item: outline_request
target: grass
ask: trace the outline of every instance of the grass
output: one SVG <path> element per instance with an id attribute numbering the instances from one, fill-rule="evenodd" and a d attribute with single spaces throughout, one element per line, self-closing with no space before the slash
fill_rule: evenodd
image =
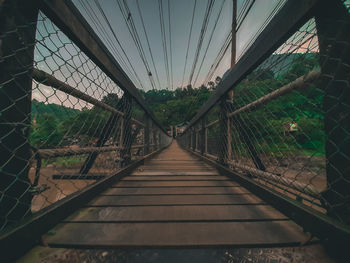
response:
<path id="1" fill-rule="evenodd" d="M 81 155 L 77 156 L 61 157 L 59 157 L 47 160 L 43 160 L 42 163 L 42 167 L 46 167 L 47 165 L 52 164 L 54 163 L 56 167 L 68 167 L 73 165 L 82 163 L 85 161 L 86 157 L 86 155 Z"/>

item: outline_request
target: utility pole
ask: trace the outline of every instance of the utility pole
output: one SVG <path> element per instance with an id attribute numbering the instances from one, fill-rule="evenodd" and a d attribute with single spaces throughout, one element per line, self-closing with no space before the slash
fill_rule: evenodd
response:
<path id="1" fill-rule="evenodd" d="M 230 70 L 231 68 L 232 70 L 236 63 L 236 36 L 237 18 L 237 0 L 233 0 L 233 5 L 232 22 L 232 34 L 231 51 L 231 65 Z"/>
<path id="2" fill-rule="evenodd" d="M 232 70 L 234 67 L 236 63 L 236 36 L 237 18 L 237 0 L 231 0 L 233 1 L 232 18 L 232 26 L 231 31 L 232 35 L 231 46 L 231 65 L 230 69 Z M 230 90 L 228 93 L 228 99 L 232 101 L 233 99 L 234 94 L 233 90 Z"/>
<path id="3" fill-rule="evenodd" d="M 220 115 L 221 129 L 220 131 L 222 139 L 220 145 L 219 158 L 219 162 L 227 166 L 232 157 L 232 150 L 231 146 L 232 142 L 231 133 L 231 119 L 227 115 L 234 110 L 233 107 L 233 100 L 234 92 L 232 88 L 230 91 L 228 91 L 226 96 L 224 96 L 221 102 L 221 111 Z M 236 63 L 236 42 L 237 8 L 237 0 L 232 0 L 233 4 L 232 21 L 232 26 L 231 31 L 232 35 L 231 50 L 231 65 L 230 69 L 232 70 Z"/>

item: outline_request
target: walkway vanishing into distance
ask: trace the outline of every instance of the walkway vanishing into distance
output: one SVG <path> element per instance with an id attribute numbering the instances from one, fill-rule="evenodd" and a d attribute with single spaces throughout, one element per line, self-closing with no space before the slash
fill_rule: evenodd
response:
<path id="1" fill-rule="evenodd" d="M 306 237 L 301 228 L 283 215 L 228 177 L 219 175 L 218 171 L 180 148 L 175 140 L 171 146 L 110 187 L 57 226 L 45 239 L 48 245 L 55 247 L 88 247 L 152 246 L 233 246 L 256 246 L 291 245 L 300 244 Z"/>
<path id="2" fill-rule="evenodd" d="M 332 262 L 318 244 L 299 246 L 310 239 L 298 225 L 230 178 L 222 175 L 214 168 L 181 148 L 175 140 L 171 145 L 121 179 L 48 232 L 43 237 L 44 246 L 38 246 L 26 254 L 19 262 L 30 260 L 37 262 L 57 262 L 61 259 L 70 258 L 74 263 L 85 259 L 110 262 L 227 262 L 224 260 L 263 260 L 267 262 L 278 259 L 286 259 L 286 252 L 288 260 L 301 259 L 311 262 Z"/>

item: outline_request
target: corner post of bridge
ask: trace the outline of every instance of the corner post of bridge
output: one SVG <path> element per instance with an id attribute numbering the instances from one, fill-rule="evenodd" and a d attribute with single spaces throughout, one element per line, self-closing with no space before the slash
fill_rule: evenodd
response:
<path id="1" fill-rule="evenodd" d="M 158 135 L 158 149 L 160 149 L 162 144 L 162 139 L 161 141 L 162 135 L 162 133 L 160 129 L 159 128 Z"/>
<path id="2" fill-rule="evenodd" d="M 219 162 L 223 165 L 228 165 L 228 162 L 231 158 L 232 153 L 231 142 L 231 121 L 229 116 L 227 115 L 232 111 L 233 107 L 233 97 L 231 97 L 229 93 L 221 99 L 220 106 L 219 123 L 220 121 L 220 134 L 219 139 L 220 137 L 219 148 L 219 154 L 218 152 Z"/>
<path id="3" fill-rule="evenodd" d="M 124 137 L 125 136 L 124 133 L 124 116 L 122 116 L 120 124 L 120 134 L 119 141 L 119 145 L 122 149 Z M 121 153 L 121 150 L 120 151 Z"/>
<path id="4" fill-rule="evenodd" d="M 38 12 L 38 1 L 10 0 L 5 0 L 0 2 L 0 52 L 1 56 L 0 65 L 0 147 L 1 151 L 0 164 L 0 189 L 3 194 L 1 202 L 1 211 L 0 216 L 9 220 L 19 220 L 24 216 L 31 213 L 30 209 L 31 205 L 32 195 L 30 191 L 31 183 L 28 177 L 29 169 L 29 163 L 32 156 L 29 140 L 31 121 L 32 75 L 34 56 L 35 40 Z M 12 159 L 7 157 L 12 155 Z"/>
<path id="5" fill-rule="evenodd" d="M 196 145 L 196 139 L 195 141 L 196 137 L 196 132 L 194 127 L 192 127 L 191 130 L 191 136 L 192 134 L 191 139 L 192 150 L 195 151 Z"/>
<path id="6" fill-rule="evenodd" d="M 192 128 L 191 126 L 189 133 L 189 148 L 192 149 L 192 141 L 193 143 L 192 136 Z"/>
<path id="7" fill-rule="evenodd" d="M 144 155 L 145 155 L 149 154 L 150 150 L 149 146 L 150 142 L 150 119 L 146 113 L 144 117 L 145 122 L 144 133 Z"/>
<path id="8" fill-rule="evenodd" d="M 157 128 L 153 122 L 152 124 L 152 139 L 153 137 L 152 145 L 150 146 L 153 152 L 157 147 L 158 141 L 158 137 Z"/>
<path id="9" fill-rule="evenodd" d="M 204 155 L 202 154 L 206 153 L 207 147 L 207 138 L 206 123 L 206 119 L 204 116 L 201 121 L 201 132 L 200 130 L 201 134 L 201 154 Z"/>
<path id="10" fill-rule="evenodd" d="M 350 184 L 350 167 L 349 163 L 350 155 L 350 87 L 349 79 L 350 71 L 350 15 L 344 4 L 341 0 L 321 2 L 317 8 L 315 18 L 319 44 L 320 55 L 321 77 L 319 82 L 319 86 L 324 92 L 323 102 L 324 118 L 324 126 L 326 138 L 325 144 L 326 158 L 326 166 L 327 186 L 326 190 L 322 193 L 323 201 L 329 215 L 346 223 L 350 223 L 350 198 L 349 194 Z"/>

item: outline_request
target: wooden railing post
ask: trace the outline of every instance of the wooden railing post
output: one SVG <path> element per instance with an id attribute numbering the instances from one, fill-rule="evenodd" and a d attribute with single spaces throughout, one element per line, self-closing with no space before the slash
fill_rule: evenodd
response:
<path id="1" fill-rule="evenodd" d="M 195 142 L 195 130 L 192 126 L 191 132 L 192 136 L 192 150 L 195 151 L 195 145 L 196 147 Z"/>
<path id="2" fill-rule="evenodd" d="M 29 137 L 31 122 L 32 76 L 32 71 L 34 55 L 35 37 L 38 12 L 37 1 L 3 0 L 0 4 L 0 52 L 1 56 L 0 63 L 0 153 L 0 192 L 3 192 L 0 202 L 0 212 L 1 222 L 5 217 L 8 222 L 16 221 L 31 213 L 31 206 L 32 194 L 30 191 L 31 184 L 28 176 L 30 166 L 29 162 L 31 158 L 31 150 L 29 142 Z"/>
<path id="3" fill-rule="evenodd" d="M 205 144 L 204 142 L 205 146 L 205 151 L 203 152 L 208 153 L 208 127 L 205 126 L 205 139 L 204 140 Z"/>
<path id="4" fill-rule="evenodd" d="M 201 132 L 200 130 L 201 134 L 201 152 L 202 156 L 204 154 L 207 147 L 206 144 L 206 121 L 205 117 L 203 117 L 201 123 Z"/>
<path id="5" fill-rule="evenodd" d="M 219 147 L 218 158 L 220 163 L 226 166 L 228 161 L 231 156 L 231 139 L 230 124 L 230 120 L 228 116 L 228 114 L 233 107 L 232 104 L 232 100 L 228 99 L 225 95 L 220 103 L 220 109 L 219 120 L 220 126 Z"/>
<path id="6" fill-rule="evenodd" d="M 232 157 L 232 142 L 231 125 L 231 120 L 227 115 L 226 117 L 226 124 L 227 128 L 225 129 L 227 129 L 226 134 L 227 132 L 227 160 L 230 161 Z"/>
<path id="7" fill-rule="evenodd" d="M 190 130 L 189 132 L 188 130 L 185 134 L 186 138 L 186 143 L 188 148 L 190 149 L 191 147 Z"/>
<path id="8" fill-rule="evenodd" d="M 150 121 L 147 115 L 145 115 L 145 116 L 144 120 L 145 119 L 144 136 L 144 155 L 145 155 L 149 154 L 150 150 L 150 145 L 149 147 L 150 141 Z"/>
<path id="9" fill-rule="evenodd" d="M 324 91 L 323 103 L 324 117 L 324 123 L 326 138 L 325 146 L 326 156 L 326 166 L 327 188 L 322 194 L 324 198 L 324 203 L 330 216 L 339 219 L 345 223 L 350 223 L 350 197 L 349 193 L 350 185 L 350 167 L 349 163 L 350 153 L 350 112 L 349 108 L 350 102 L 350 84 L 349 86 L 350 64 L 350 16 L 341 0 L 335 0 L 333 1 L 324 2 L 324 6 L 320 6 L 319 11 L 316 15 L 315 19 L 319 43 L 321 72 L 320 89 Z"/>
<path id="10" fill-rule="evenodd" d="M 162 140 L 161 141 L 162 135 L 161 137 L 162 134 L 160 130 L 158 133 L 158 149 L 160 149 L 161 148 Z"/>
<path id="11" fill-rule="evenodd" d="M 121 118 L 120 129 L 119 145 L 121 148 L 123 144 L 124 132 L 124 118 L 125 117 Z"/>
<path id="12" fill-rule="evenodd" d="M 158 134 L 157 133 L 156 128 L 153 127 L 152 130 L 153 139 L 152 146 L 153 144 L 152 149 L 153 152 L 157 147 L 158 140 L 157 138 Z"/>

